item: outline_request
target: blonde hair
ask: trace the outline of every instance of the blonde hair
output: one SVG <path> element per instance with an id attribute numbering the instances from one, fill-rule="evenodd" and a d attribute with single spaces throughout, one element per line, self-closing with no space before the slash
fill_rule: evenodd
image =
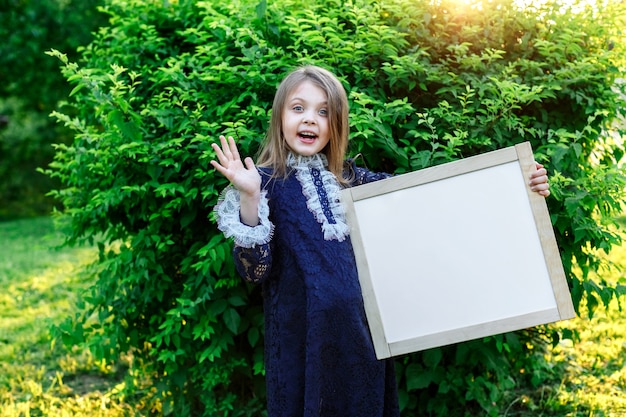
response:
<path id="1" fill-rule="evenodd" d="M 273 177 L 283 177 L 287 175 L 286 161 L 289 149 L 283 135 L 282 126 L 282 121 L 286 100 L 295 88 L 305 81 L 310 81 L 325 92 L 327 96 L 328 112 L 328 123 L 330 134 L 330 141 L 322 151 L 328 159 L 328 168 L 342 184 L 346 182 L 342 175 L 344 160 L 348 144 L 349 129 L 348 114 L 348 102 L 345 89 L 335 75 L 325 69 L 315 66 L 305 66 L 292 71 L 281 81 L 274 98 L 270 123 L 265 139 L 265 142 L 257 161 L 257 166 L 273 168 Z"/>

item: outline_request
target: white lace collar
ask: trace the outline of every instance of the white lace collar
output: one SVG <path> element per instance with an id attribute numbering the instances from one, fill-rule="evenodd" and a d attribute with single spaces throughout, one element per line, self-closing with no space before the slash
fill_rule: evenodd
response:
<path id="1" fill-rule="evenodd" d="M 334 240 L 343 241 L 349 234 L 349 227 L 346 222 L 344 209 L 340 199 L 341 188 L 335 176 L 327 169 L 328 163 L 326 156 L 320 153 L 310 156 L 303 156 L 290 153 L 287 158 L 287 165 L 295 170 L 296 177 L 302 187 L 302 191 L 307 200 L 307 207 L 321 225 L 325 240 Z"/>
<path id="2" fill-rule="evenodd" d="M 295 168 L 305 167 L 308 168 L 312 167 L 317 169 L 322 170 L 326 169 L 328 165 L 328 161 L 326 155 L 322 153 L 319 153 L 309 156 L 298 155 L 290 152 L 287 157 L 286 164 L 288 167 Z"/>

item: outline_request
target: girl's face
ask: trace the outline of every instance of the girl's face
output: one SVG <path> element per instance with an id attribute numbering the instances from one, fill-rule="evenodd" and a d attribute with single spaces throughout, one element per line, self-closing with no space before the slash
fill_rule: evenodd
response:
<path id="1" fill-rule="evenodd" d="M 282 129 L 284 138 L 288 146 L 294 153 L 304 156 L 310 156 L 318 153 L 324 149 L 330 140 L 327 101 L 327 94 L 320 88 L 308 80 L 299 85 L 288 95 L 282 115 Z"/>

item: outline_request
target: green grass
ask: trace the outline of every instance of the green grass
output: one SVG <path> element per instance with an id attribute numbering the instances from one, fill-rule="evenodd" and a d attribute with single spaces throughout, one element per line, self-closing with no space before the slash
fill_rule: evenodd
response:
<path id="1" fill-rule="evenodd" d="M 0 393 L 0 417 L 33 416 L 123 416 L 132 415 L 132 408 L 116 398 L 115 393 L 121 381 L 113 368 L 94 362 L 88 352 L 76 349 L 69 352 L 63 347 L 51 343 L 50 329 L 53 324 L 58 324 L 71 314 L 77 294 L 88 286 L 88 282 L 81 278 L 80 269 L 95 259 L 96 253 L 93 248 L 53 249 L 62 242 L 61 234 L 55 233 L 52 222 L 48 217 L 0 223 L 0 284 Z"/>
<path id="2" fill-rule="evenodd" d="M 0 310 L 0 417 L 58 416 L 95 417 L 139 416 L 149 414 L 141 398 L 124 396 L 124 379 L 118 369 L 94 361 L 87 351 L 75 348 L 70 351 L 60 345 L 51 343 L 50 328 L 72 315 L 77 295 L 89 286 L 89 280 L 79 272 L 97 256 L 93 248 L 75 248 L 53 249 L 63 241 L 48 217 L 0 223 Z M 609 310 L 599 309 L 593 319 L 579 318 L 558 325 L 573 327 L 580 333 L 580 340 L 574 344 L 569 341 L 561 342 L 548 356 L 547 382 L 533 389 L 523 387 L 511 393 L 509 404 L 500 415 L 504 417 L 617 417 L 626 416 L 626 315 L 614 301 Z M 612 252 L 613 259 L 626 266 L 626 245 Z M 626 283 L 619 270 L 602 277 L 609 281 Z"/>

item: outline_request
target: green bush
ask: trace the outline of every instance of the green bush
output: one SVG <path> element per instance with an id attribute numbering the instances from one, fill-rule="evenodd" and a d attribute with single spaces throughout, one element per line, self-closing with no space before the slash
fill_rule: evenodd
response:
<path id="1" fill-rule="evenodd" d="M 46 55 L 46 51 L 53 47 L 64 50 L 73 58 L 79 56 L 75 49 L 93 40 L 90 32 L 106 22 L 103 15 L 96 10 L 101 0 L 6 0 L 0 8 L 0 63 L 2 70 L 2 82 L 0 86 L 0 219 L 46 214 L 50 213 L 54 200 L 45 197 L 47 192 L 61 185 L 36 172 L 37 167 L 47 166 L 53 158 L 54 152 L 51 144 L 60 142 L 71 143 L 72 133 L 56 123 L 49 116 L 59 102 L 67 97 L 71 89 L 58 69 L 58 61 Z"/>
<path id="2" fill-rule="evenodd" d="M 210 145 L 220 133 L 237 136 L 243 154 L 254 155 L 263 137 L 275 88 L 288 69 L 310 63 L 328 67 L 345 82 L 351 102 L 351 154 L 361 153 L 369 169 L 403 173 L 529 140 L 551 174 L 553 195 L 548 202 L 577 309 L 584 302 L 592 308 L 624 291 L 623 285 L 589 280 L 588 271 L 602 267 L 596 254 L 620 242 L 610 220 L 621 210 L 625 176 L 619 164 L 625 148 L 608 133 L 623 113 L 624 46 L 618 31 L 624 16 L 623 4 L 610 4 L 600 11 L 590 6 L 575 12 L 556 3 L 519 10 L 511 1 L 503 0 L 472 6 L 447 1 L 421 2 L 413 0 L 295 1 L 171 1 L 110 0 L 105 8 L 111 22 L 84 51 L 78 65 L 57 51 L 64 75 L 74 87 L 69 107 L 55 116 L 76 133 L 73 144 L 57 146 L 56 158 L 48 173 L 64 184 L 54 195 L 64 203 L 71 225 L 68 242 L 95 241 L 100 249 L 97 279 L 76 316 L 56 330 L 69 343 L 87 342 L 97 356 L 111 360 L 128 351 L 141 360 L 157 382 L 165 415 L 260 415 L 263 408 L 262 315 L 259 288 L 244 284 L 235 274 L 230 254 L 232 245 L 217 231 L 210 212 L 226 182 L 207 163 L 214 156 Z M 545 370 L 540 351 L 561 336 L 548 328 L 538 328 L 430 350 L 397 359 L 402 415 L 498 415 L 505 391 L 519 384 L 541 384 L 533 369 Z"/>

